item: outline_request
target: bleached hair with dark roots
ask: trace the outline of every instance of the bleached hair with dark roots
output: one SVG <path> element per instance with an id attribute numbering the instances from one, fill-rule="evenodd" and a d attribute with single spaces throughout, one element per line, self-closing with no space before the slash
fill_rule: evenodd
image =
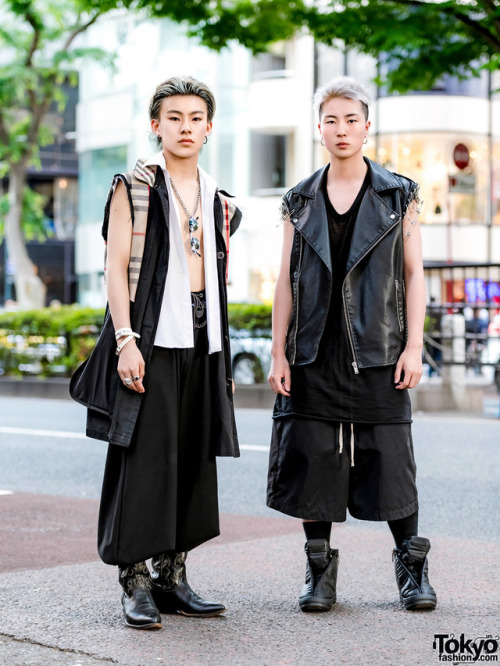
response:
<path id="1" fill-rule="evenodd" d="M 343 98 L 355 100 L 361 103 L 366 122 L 369 116 L 369 97 L 363 86 L 354 79 L 346 76 L 342 76 L 333 80 L 316 90 L 314 96 L 313 101 L 314 109 L 318 112 L 320 121 L 323 105 L 332 98 Z"/>
<path id="2" fill-rule="evenodd" d="M 216 105 L 214 95 L 208 86 L 204 83 L 190 76 L 174 76 L 158 85 L 151 99 L 149 109 L 150 120 L 159 120 L 160 111 L 162 103 L 166 98 L 179 95 L 193 96 L 197 96 L 206 102 L 207 109 L 207 120 L 211 122 L 215 113 Z M 158 147 L 161 146 L 161 141 L 154 135 L 151 137 Z"/>

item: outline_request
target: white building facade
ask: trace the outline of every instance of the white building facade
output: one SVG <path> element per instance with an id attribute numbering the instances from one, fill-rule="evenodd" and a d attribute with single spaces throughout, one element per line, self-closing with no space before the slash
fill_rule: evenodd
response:
<path id="1" fill-rule="evenodd" d="M 364 82 L 373 100 L 371 111 L 371 131 L 365 154 L 392 170 L 408 175 L 420 183 L 424 205 L 421 217 L 425 260 L 439 262 L 500 262 L 500 96 L 488 92 L 500 86 L 486 77 L 462 82 L 447 78 L 431 93 L 389 96 L 374 87 L 375 66 L 371 58 L 316 44 L 306 35 L 274 47 L 269 53 L 255 58 L 238 46 L 217 55 L 183 36 L 182 28 L 166 20 L 142 20 L 134 15 L 119 14 L 92 28 L 87 38 L 91 44 L 105 44 L 118 55 L 114 74 L 95 65 L 83 68 L 77 122 L 77 148 L 80 155 L 80 210 L 77 238 L 76 270 L 79 277 L 79 302 L 96 307 L 105 303 L 103 279 L 103 245 L 100 233 L 104 203 L 112 175 L 133 167 L 137 158 L 147 156 L 155 150 L 149 140 L 148 103 L 156 84 L 175 74 L 189 74 L 209 84 L 218 102 L 213 133 L 202 153 L 201 164 L 214 176 L 222 188 L 234 194 L 245 215 L 230 248 L 229 298 L 234 301 L 271 301 L 280 258 L 281 238 L 279 206 L 282 193 L 326 162 L 328 156 L 321 146 L 312 107 L 314 87 L 344 73 Z"/>

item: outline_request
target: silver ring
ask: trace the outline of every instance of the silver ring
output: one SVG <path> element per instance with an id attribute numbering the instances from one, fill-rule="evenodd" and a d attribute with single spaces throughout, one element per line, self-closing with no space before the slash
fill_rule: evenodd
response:
<path id="1" fill-rule="evenodd" d="M 133 379 L 131 378 L 125 378 L 123 381 L 125 385 L 129 386 L 132 385 L 133 381 Z"/>
<path id="2" fill-rule="evenodd" d="M 133 377 L 133 382 L 139 381 L 141 379 L 140 376 L 135 376 L 137 377 Z"/>

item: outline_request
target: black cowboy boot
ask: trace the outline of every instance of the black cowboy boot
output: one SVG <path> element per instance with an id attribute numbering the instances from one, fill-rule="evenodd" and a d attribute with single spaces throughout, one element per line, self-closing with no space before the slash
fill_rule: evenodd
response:
<path id="1" fill-rule="evenodd" d="M 433 610 L 437 604 L 437 596 L 429 581 L 427 555 L 430 549 L 430 543 L 428 539 L 416 536 L 412 536 L 404 540 L 400 549 L 394 549 L 393 556 L 396 578 L 400 593 L 400 599 L 407 610 Z"/>
<path id="2" fill-rule="evenodd" d="M 306 542 L 305 547 L 307 557 L 305 582 L 299 600 L 300 610 L 307 612 L 316 612 L 329 611 L 336 602 L 336 583 L 339 557 L 338 550 L 332 550 L 326 539 L 313 539 Z"/>
<path id="3" fill-rule="evenodd" d="M 141 562 L 136 564 L 123 567 L 118 567 L 119 571 L 119 581 L 123 588 L 122 600 L 122 604 L 126 622 L 128 626 L 138 629 L 157 629 L 161 628 L 161 617 L 152 597 L 151 592 L 151 581 L 149 571 L 145 563 Z"/>
<path id="4" fill-rule="evenodd" d="M 200 597 L 192 590 L 187 581 L 185 564 L 187 552 L 176 553 L 172 551 L 163 554 L 152 559 L 152 595 L 161 613 L 180 614 L 191 617 L 212 617 L 224 613 L 226 609 L 222 604 L 206 601 Z"/>

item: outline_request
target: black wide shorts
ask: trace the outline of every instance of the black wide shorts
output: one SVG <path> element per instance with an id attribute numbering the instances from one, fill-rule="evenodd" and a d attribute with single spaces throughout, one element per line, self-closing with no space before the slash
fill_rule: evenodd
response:
<path id="1" fill-rule="evenodd" d="M 356 519 L 379 521 L 397 520 L 409 516 L 419 509 L 416 482 L 416 472 L 410 423 L 374 424 L 355 424 L 332 422 L 290 416 L 273 420 L 268 479 L 267 505 L 285 514 L 304 519 L 337 522 L 345 522 L 347 510 Z M 342 443 L 339 435 L 342 426 Z"/>

